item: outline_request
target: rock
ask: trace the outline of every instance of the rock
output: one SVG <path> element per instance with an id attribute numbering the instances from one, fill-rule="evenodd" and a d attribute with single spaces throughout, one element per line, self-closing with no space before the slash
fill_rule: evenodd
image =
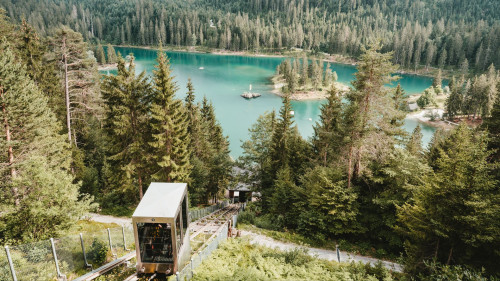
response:
<path id="1" fill-rule="evenodd" d="M 259 97 L 262 95 L 258 93 L 252 93 L 246 92 L 240 95 L 242 96 L 242 97 L 246 99 L 250 99 Z"/>

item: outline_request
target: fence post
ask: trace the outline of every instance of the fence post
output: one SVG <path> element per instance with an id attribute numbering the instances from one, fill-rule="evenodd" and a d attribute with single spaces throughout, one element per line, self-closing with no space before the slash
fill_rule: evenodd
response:
<path id="1" fill-rule="evenodd" d="M 52 251 L 56 267 L 56 271 L 57 271 L 58 278 L 62 276 L 62 274 L 61 274 L 59 266 L 56 252 L 56 248 L 55 247 L 53 238 L 50 238 L 51 245 L 52 247 Z"/>
<path id="2" fill-rule="evenodd" d="M 80 236 L 82 251 L 84 259 L 85 267 L 91 267 L 90 263 L 89 265 L 88 263 L 86 255 L 86 251 L 85 250 L 83 237 L 82 233 L 79 234 Z"/>
<path id="3" fill-rule="evenodd" d="M 130 249 L 127 249 L 126 244 L 125 230 L 123 229 L 125 229 L 123 225 L 122 228 L 122 233 L 124 246 L 124 250 L 127 251 Z"/>
<path id="4" fill-rule="evenodd" d="M 191 278 L 195 277 L 194 276 L 193 265 L 193 258 L 191 258 L 190 262 L 191 260 Z"/>
<path id="5" fill-rule="evenodd" d="M 107 228 L 109 243 L 111 253 L 115 258 L 116 260 L 116 256 L 113 252 L 112 243 L 111 237 L 110 230 L 111 229 Z"/>
<path id="6" fill-rule="evenodd" d="M 5 248 L 6 253 L 10 269 L 13 281 L 17 281 L 17 279 L 15 271 L 14 266 L 10 253 L 8 246 L 3 247 Z"/>
<path id="7" fill-rule="evenodd" d="M 340 254 L 338 244 L 336 244 L 336 250 L 338 261 L 339 263 L 340 261 Z"/>

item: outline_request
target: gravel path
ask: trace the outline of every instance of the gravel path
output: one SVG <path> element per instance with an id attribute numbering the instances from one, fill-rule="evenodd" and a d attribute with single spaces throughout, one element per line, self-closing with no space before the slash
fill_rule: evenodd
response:
<path id="1" fill-rule="evenodd" d="M 131 224 L 132 222 L 131 218 L 121 217 L 117 217 L 105 215 L 95 214 L 96 213 L 91 213 L 89 216 L 91 220 L 98 222 L 105 223 L 115 223 L 122 226 L 127 226 Z"/>
<path id="2" fill-rule="evenodd" d="M 336 251 L 309 247 L 304 247 L 297 244 L 281 242 L 273 239 L 267 236 L 248 231 L 242 230 L 241 232 L 243 236 L 250 236 L 252 244 L 256 244 L 272 248 L 278 248 L 282 250 L 291 250 L 295 248 L 306 248 L 311 256 L 332 261 L 337 261 L 337 256 Z M 351 262 L 351 261 L 374 264 L 380 261 L 388 269 L 398 272 L 402 272 L 402 266 L 396 263 L 390 262 L 368 257 L 352 254 L 340 250 L 340 260 L 343 262 Z M 92 213 L 90 216 L 91 220 L 104 223 L 115 223 L 123 226 L 127 226 L 131 224 L 131 218 L 109 216 Z"/>
<path id="3" fill-rule="evenodd" d="M 281 242 L 264 235 L 258 234 L 248 231 L 241 230 L 242 236 L 250 236 L 251 240 L 249 241 L 253 244 L 256 244 L 272 248 L 278 248 L 286 251 L 291 250 L 295 248 L 306 248 L 309 254 L 318 258 L 333 261 L 337 261 L 337 255 L 334 250 L 330 250 L 308 247 L 304 247 L 297 244 Z M 357 255 L 351 254 L 340 250 L 340 260 L 343 262 L 350 262 L 352 261 L 365 263 L 374 264 L 378 262 L 382 262 L 383 266 L 388 269 L 397 272 L 402 272 L 402 266 L 396 263 L 386 261 L 368 257 Z"/>

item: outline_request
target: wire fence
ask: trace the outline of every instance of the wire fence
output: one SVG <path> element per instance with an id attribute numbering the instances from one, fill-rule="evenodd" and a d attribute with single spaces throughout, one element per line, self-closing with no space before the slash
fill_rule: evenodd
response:
<path id="1" fill-rule="evenodd" d="M 226 200 L 218 203 L 214 205 L 206 207 L 202 209 L 192 210 L 190 211 L 190 215 L 191 221 L 194 221 L 204 217 L 220 209 L 227 207 L 230 203 L 230 202 Z"/>
<path id="2" fill-rule="evenodd" d="M 127 226 L 107 229 L 95 232 L 91 232 L 57 238 L 14 246 L 4 246 L 4 250 L 0 252 L 0 280 L 25 281 L 37 280 L 35 281 L 54 280 L 57 278 L 72 280 L 112 260 L 122 256 L 135 250 L 133 229 L 131 224 Z"/>
<path id="3" fill-rule="evenodd" d="M 168 280 L 183 281 L 188 281 L 192 279 L 195 273 L 195 269 L 207 258 L 210 256 L 213 251 L 217 249 L 220 244 L 221 243 L 227 240 L 228 236 L 228 228 L 229 226 L 227 222 L 223 227 L 221 227 L 212 240 L 207 242 L 204 247 L 197 252 L 193 254 L 190 261 L 180 272 L 176 273 L 177 274 L 173 276 Z"/>

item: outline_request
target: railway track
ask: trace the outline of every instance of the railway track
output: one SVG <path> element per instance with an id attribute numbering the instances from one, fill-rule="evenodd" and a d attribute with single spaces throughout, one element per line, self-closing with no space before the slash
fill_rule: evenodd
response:
<path id="1" fill-rule="evenodd" d="M 240 204 L 232 204 L 228 206 L 206 216 L 201 218 L 196 221 L 191 223 L 190 228 L 191 233 L 190 240 L 195 240 L 198 235 L 203 234 L 212 234 L 217 232 L 219 228 L 223 226 L 224 223 L 231 219 L 233 215 L 237 214 L 240 208 Z"/>
<path id="2" fill-rule="evenodd" d="M 197 249 L 203 248 L 206 242 L 211 240 L 210 239 L 220 228 L 224 226 L 227 221 L 232 219 L 233 215 L 237 214 L 241 208 L 241 204 L 231 204 L 210 214 L 195 221 L 190 223 L 189 230 L 190 228 L 190 239 L 192 244 L 196 244 L 201 245 Z M 123 280 L 128 281 L 147 280 L 151 280 L 155 277 L 151 275 L 148 279 L 139 278 L 136 273 L 135 273 Z M 204 233 L 202 241 L 195 241 L 197 240 L 201 240 L 199 236 Z"/>

